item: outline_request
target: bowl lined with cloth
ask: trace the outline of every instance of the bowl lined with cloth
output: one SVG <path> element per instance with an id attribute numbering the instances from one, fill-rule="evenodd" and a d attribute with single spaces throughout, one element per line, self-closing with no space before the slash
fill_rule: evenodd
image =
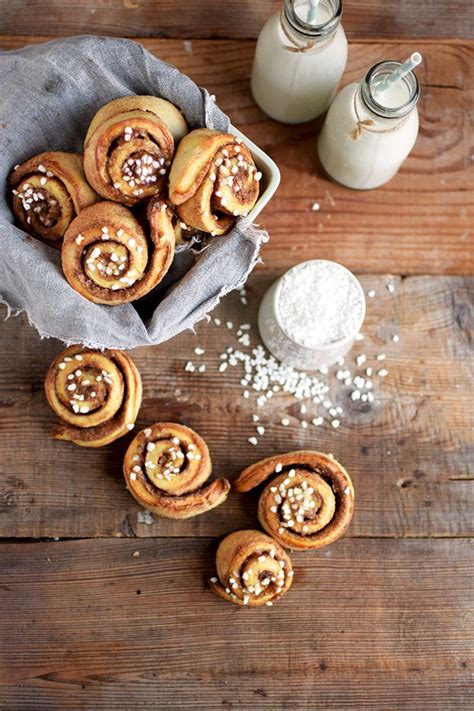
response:
<path id="1" fill-rule="evenodd" d="M 279 171 L 273 161 L 234 127 L 206 90 L 200 88 L 176 68 L 162 61 L 131 40 L 86 36 L 56 40 L 48 43 L 0 53 L 0 87 L 2 91 L 2 128 L 0 132 L 0 177 L 5 187 L 0 196 L 0 237 L 2 248 L 0 299 L 12 313 L 25 312 L 41 336 L 57 337 L 67 343 L 80 343 L 88 347 L 125 349 L 161 343 L 192 327 L 215 307 L 225 294 L 243 285 L 257 261 L 261 245 L 268 237 L 252 223 L 278 187 Z M 193 237 L 178 244 L 166 275 L 151 291 L 137 301 L 112 305 L 93 302 L 72 287 L 63 274 L 60 249 L 29 235 L 26 220 L 19 224 L 12 211 L 12 196 L 7 188 L 8 178 L 17 166 L 42 153 L 58 151 L 82 155 L 87 131 L 98 111 L 108 102 L 133 95 L 158 97 L 173 104 L 181 113 L 190 131 L 206 128 L 235 136 L 249 150 L 260 180 L 258 199 L 246 216 L 236 215 L 226 234 Z"/>

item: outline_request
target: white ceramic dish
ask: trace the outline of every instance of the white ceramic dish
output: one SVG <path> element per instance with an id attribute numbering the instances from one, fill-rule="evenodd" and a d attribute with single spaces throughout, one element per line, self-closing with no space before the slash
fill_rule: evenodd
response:
<path id="1" fill-rule="evenodd" d="M 278 188 L 280 181 L 280 172 L 278 167 L 274 161 L 260 148 L 238 129 L 231 125 L 230 132 L 240 138 L 247 145 L 251 152 L 252 156 L 259 171 L 262 172 L 261 189 L 260 195 L 254 207 L 250 212 L 248 216 L 249 221 L 254 222 L 260 213 L 268 203 Z"/>

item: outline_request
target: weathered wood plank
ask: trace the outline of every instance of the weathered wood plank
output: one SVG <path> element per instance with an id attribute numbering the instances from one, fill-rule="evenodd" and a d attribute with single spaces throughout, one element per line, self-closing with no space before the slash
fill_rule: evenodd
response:
<path id="1" fill-rule="evenodd" d="M 472 676 L 472 617 L 473 547 L 468 540 L 358 540 L 344 540 L 316 554 L 294 553 L 295 581 L 289 593 L 274 608 L 240 609 L 224 603 L 205 589 L 205 578 L 213 572 L 214 540 L 120 541 L 112 540 L 0 545 L 2 608 L 0 619 L 0 705 L 10 711 L 66 709 L 169 708 L 300 708 L 444 711 L 470 707 L 474 690 Z"/>
<path id="2" fill-rule="evenodd" d="M 472 282 L 461 278 L 391 278 L 396 292 L 387 292 L 388 278 L 364 276 L 361 280 L 366 290 L 375 289 L 376 296 L 369 299 L 364 341 L 358 344 L 355 352 L 365 352 L 373 369 L 375 403 L 353 403 L 348 396 L 351 389 L 331 377 L 332 398 L 346 411 L 337 431 L 328 424 L 303 430 L 298 421 L 320 414 L 310 408 L 304 419 L 296 401 L 279 392 L 259 411 L 253 393 L 249 399 L 242 398 L 242 370 L 230 368 L 224 373 L 218 373 L 219 355 L 229 344 L 237 348 L 236 325 L 245 322 L 252 324 L 251 343 L 259 342 L 255 328 L 257 304 L 275 274 L 259 267 L 248 284 L 249 307 L 242 306 L 236 293 L 226 298 L 215 314 L 235 324 L 232 333 L 224 326 L 199 324 L 196 337 L 189 332 L 162 346 L 132 352 L 144 380 L 144 400 L 137 424 L 142 427 L 159 420 L 176 419 L 197 429 L 209 442 L 216 475 L 235 476 L 243 467 L 263 456 L 299 448 L 313 448 L 331 452 L 342 461 L 354 478 L 357 495 L 356 516 L 349 530 L 349 536 L 457 536 L 473 534 L 472 405 L 471 315 Z M 129 437 L 101 450 L 84 451 L 67 442 L 54 442 L 47 437 L 56 419 L 45 400 L 42 387 L 44 372 L 61 345 L 53 340 L 41 341 L 27 324 L 13 319 L 2 324 L 0 438 L 0 536 L 42 537 L 127 536 L 218 536 L 239 527 L 254 525 L 257 495 L 232 495 L 224 505 L 206 515 L 187 521 L 157 520 L 153 525 L 137 524 L 138 506 L 125 490 L 120 466 Z M 255 432 L 250 415 L 258 411 L 266 431 L 256 448 L 246 441 Z M 188 359 L 207 364 L 206 373 L 185 373 L 183 368 Z M 390 372 L 386 378 L 378 378 L 375 373 L 382 365 Z M 193 355 L 196 344 L 207 350 L 204 356 Z M 291 427 L 280 426 L 282 416 L 291 418 Z M 388 355 L 383 364 L 374 359 L 381 351 Z M 395 333 L 401 338 L 397 344 L 390 339 Z M 353 355 L 346 363 L 353 368 Z"/>
<path id="3" fill-rule="evenodd" d="M 84 33 L 150 37 L 184 37 L 255 38 L 268 17 L 281 6 L 283 0 L 261 0 L 251 3 L 223 3 L 218 0 L 182 0 L 178 5 L 172 0 L 70 0 L 66 3 L 62 0 L 41 0 L 33 5 L 27 0 L 0 0 L 0 34 L 79 34 Z M 344 25 L 349 36 L 376 37 L 473 37 L 472 9 L 469 0 L 444 1 L 426 0 L 421 4 L 401 2 L 388 4 L 382 0 L 363 0 L 356 4 L 349 2 L 344 5 Z"/>
<path id="4" fill-rule="evenodd" d="M 253 42 L 195 41 L 190 45 L 180 41 L 146 40 L 142 43 L 153 52 L 174 64 L 216 95 L 219 103 L 237 126 L 266 150 L 277 161 L 282 173 L 282 183 L 270 206 L 262 213 L 261 224 L 270 230 L 272 239 L 265 252 L 266 260 L 275 268 L 285 268 L 289 255 L 295 261 L 317 257 L 335 259 L 360 272 L 412 274 L 473 274 L 474 252 L 472 245 L 474 166 L 471 143 L 474 88 L 473 73 L 474 46 L 470 43 L 421 41 L 416 44 L 426 58 L 418 73 L 422 84 L 420 136 L 413 152 L 398 175 L 386 186 L 376 191 L 356 192 L 332 183 L 324 176 L 316 158 L 315 140 L 320 121 L 297 127 L 289 127 L 267 119 L 252 101 L 248 82 L 254 47 Z M 413 50 L 413 42 L 352 43 L 349 65 L 343 80 L 345 84 L 362 77 L 368 66 L 384 57 L 403 58 Z M 1 37 L 0 47 L 11 48 L 39 38 L 15 38 Z M 320 211 L 311 211 L 312 202 L 320 203 Z"/>

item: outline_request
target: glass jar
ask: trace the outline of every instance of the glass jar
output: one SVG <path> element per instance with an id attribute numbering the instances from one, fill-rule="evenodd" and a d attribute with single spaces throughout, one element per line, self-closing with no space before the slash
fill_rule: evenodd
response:
<path id="1" fill-rule="evenodd" d="M 416 106 L 419 96 L 419 83 L 414 73 L 410 72 L 398 82 L 381 92 L 382 83 L 401 63 L 393 61 L 383 61 L 371 67 L 361 84 L 353 83 L 343 89 L 335 98 L 328 112 L 318 142 L 318 153 L 324 169 L 337 182 L 354 189 L 371 189 L 383 185 L 395 175 L 415 144 L 419 128 L 418 112 Z"/>
<path id="2" fill-rule="evenodd" d="M 342 12 L 342 0 L 320 0 L 314 24 L 307 22 L 310 5 L 309 0 L 285 0 L 283 7 L 267 21 L 258 38 L 255 54 L 251 80 L 251 89 L 256 102 L 264 112 L 274 119 L 287 123 L 301 123 L 315 118 L 326 111 L 334 96 L 347 62 L 347 43 L 344 31 L 340 23 Z"/>

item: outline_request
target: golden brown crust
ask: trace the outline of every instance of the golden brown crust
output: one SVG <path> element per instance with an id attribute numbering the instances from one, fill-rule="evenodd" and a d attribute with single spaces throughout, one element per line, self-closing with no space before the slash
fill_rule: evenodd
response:
<path id="1" fill-rule="evenodd" d="M 230 483 L 225 479 L 219 479 L 205 485 L 211 474 L 212 467 L 208 447 L 202 438 L 191 429 L 180 424 L 166 422 L 155 424 L 138 433 L 130 445 L 125 455 L 123 469 L 127 486 L 133 496 L 142 506 L 150 511 L 166 518 L 183 519 L 198 515 L 218 506 L 226 499 L 230 489 Z"/>
<path id="2" fill-rule="evenodd" d="M 258 511 L 259 520 L 263 528 L 285 547 L 304 550 L 321 548 L 335 541 L 344 534 L 352 518 L 354 507 L 354 489 L 348 473 L 334 458 L 319 452 L 303 450 L 267 458 L 246 468 L 234 482 L 234 488 L 240 492 L 247 492 L 271 478 L 260 495 Z"/>
<path id="3" fill-rule="evenodd" d="M 156 196 L 151 199 L 146 207 L 146 220 L 153 232 L 168 236 L 171 243 L 171 232 L 174 232 L 174 241 L 175 247 L 200 236 L 198 232 L 182 221 L 177 213 L 175 206 L 167 199 Z"/>
<path id="4" fill-rule="evenodd" d="M 88 180 L 98 193 L 104 198 L 131 206 L 163 191 L 176 144 L 187 132 L 186 122 L 177 108 L 169 102 L 153 96 L 126 96 L 108 103 L 99 110 L 90 124 L 84 143 L 84 167 Z"/>
<path id="5" fill-rule="evenodd" d="M 253 607 L 271 605 L 281 597 L 291 586 L 293 578 L 293 571 L 290 558 L 276 541 L 259 531 L 253 530 L 241 530 L 230 534 L 221 541 L 216 554 L 216 563 L 217 577 L 211 579 L 209 583 L 211 590 L 221 598 L 238 605 Z"/>
<path id="6" fill-rule="evenodd" d="M 65 234 L 62 252 L 62 264 L 64 273 L 70 285 L 83 296 L 93 302 L 111 305 L 131 302 L 145 295 L 161 281 L 169 269 L 174 255 L 175 237 L 166 220 L 156 213 L 156 204 L 153 200 L 148 211 L 150 229 L 148 238 L 132 213 L 125 207 L 112 202 L 100 202 L 84 210 L 71 224 Z"/>
<path id="7" fill-rule="evenodd" d="M 238 216 L 246 216 L 253 207 L 258 197 L 260 174 L 257 170 L 249 150 L 239 139 L 231 134 L 220 133 L 211 129 L 202 128 L 191 131 L 181 142 L 178 148 L 170 171 L 169 190 L 170 200 L 174 204 L 181 219 L 193 228 L 215 235 L 221 235 L 229 231 Z"/>
<path id="8" fill-rule="evenodd" d="M 97 448 L 106 445 L 129 432 L 134 426 L 142 398 L 142 387 L 140 375 L 134 363 L 126 353 L 115 350 L 96 351 L 78 346 L 71 346 L 58 355 L 48 369 L 45 380 L 45 393 L 51 407 L 64 422 L 54 430 L 53 436 L 57 439 L 69 440 L 80 446 Z"/>
<path id="9" fill-rule="evenodd" d="M 147 220 L 151 230 L 155 234 L 160 234 L 170 244 L 176 246 L 182 242 L 183 238 L 183 230 L 179 223 L 179 219 L 175 212 L 173 207 L 168 200 L 156 196 L 150 200 L 147 206 L 146 213 Z"/>
<path id="10" fill-rule="evenodd" d="M 60 152 L 44 152 L 28 160 L 14 169 L 8 179 L 12 192 L 12 208 L 19 225 L 28 233 L 52 246 L 60 247 L 63 236 L 71 221 L 86 207 L 96 202 L 99 198 L 86 181 L 83 169 L 82 156 L 74 153 Z"/>

